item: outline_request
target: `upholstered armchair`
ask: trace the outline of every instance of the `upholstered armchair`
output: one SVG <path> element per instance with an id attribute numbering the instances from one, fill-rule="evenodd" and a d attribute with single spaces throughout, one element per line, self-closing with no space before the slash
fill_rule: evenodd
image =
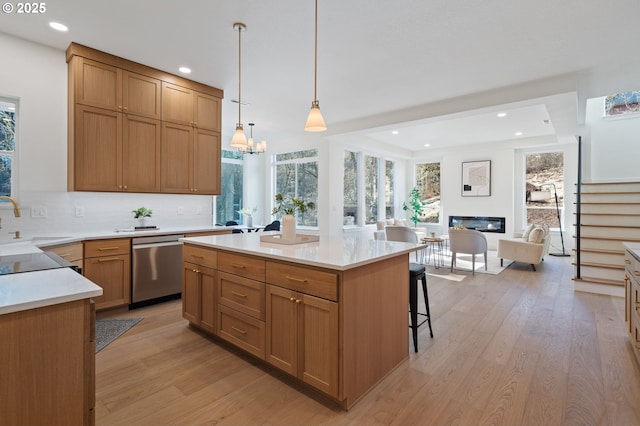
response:
<path id="1" fill-rule="evenodd" d="M 533 270 L 536 271 L 536 265 L 542 262 L 544 257 L 548 252 L 550 241 L 550 234 L 548 226 L 538 226 L 530 225 L 522 236 L 522 237 L 510 239 L 502 239 L 498 240 L 498 247 L 497 254 L 500 259 L 501 267 L 505 258 L 511 260 L 530 264 Z"/>
<path id="2" fill-rule="evenodd" d="M 457 229 L 449 228 L 449 240 L 451 255 L 451 272 L 456 264 L 456 257 L 457 253 L 470 254 L 472 255 L 472 274 L 475 275 L 475 258 L 477 254 L 483 254 L 484 258 L 485 270 L 487 270 L 487 255 L 488 245 L 485 235 L 480 231 L 468 229 Z"/>

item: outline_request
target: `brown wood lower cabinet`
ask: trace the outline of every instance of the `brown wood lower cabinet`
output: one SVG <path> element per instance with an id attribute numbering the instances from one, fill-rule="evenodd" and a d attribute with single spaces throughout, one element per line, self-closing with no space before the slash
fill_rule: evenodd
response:
<path id="1" fill-rule="evenodd" d="M 338 303 L 268 284 L 267 289 L 267 330 L 266 361 L 309 384 L 334 397 L 338 397 Z"/>
<path id="2" fill-rule="evenodd" d="M 24 311 L 0 315 L 0 338 L 3 348 L 0 353 L 0 423 L 9 425 L 95 425 L 94 407 L 95 403 L 95 317 L 92 303 L 88 298 Z"/>
<path id="3" fill-rule="evenodd" d="M 84 242 L 85 257 L 83 275 L 98 285 L 103 288 L 103 295 L 95 298 L 96 310 L 111 308 L 130 304 L 130 288 L 131 262 L 130 258 L 131 242 L 129 238 L 120 238 L 90 241 Z"/>
<path id="4" fill-rule="evenodd" d="M 193 325 L 214 334 L 319 391 L 345 408 L 351 407 L 397 365 L 408 358 L 408 255 L 404 254 L 346 270 L 335 270 L 212 248 L 185 242 L 183 253 L 184 269 L 183 316 Z M 204 289 L 204 275 L 196 273 L 203 262 L 215 269 L 215 290 L 213 298 Z M 217 311 L 216 332 L 202 325 L 204 312 Z"/>
<path id="5" fill-rule="evenodd" d="M 183 271 L 183 290 L 182 294 L 183 312 L 183 317 L 192 324 L 212 334 L 216 334 L 216 314 L 217 310 L 215 298 L 215 270 L 205 266 L 188 262 L 184 262 Z"/>

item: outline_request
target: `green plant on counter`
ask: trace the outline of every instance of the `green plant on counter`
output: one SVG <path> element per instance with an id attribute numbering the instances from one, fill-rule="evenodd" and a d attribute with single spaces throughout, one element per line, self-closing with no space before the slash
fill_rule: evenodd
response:
<path id="1" fill-rule="evenodd" d="M 134 213 L 134 218 L 137 219 L 148 217 L 152 217 L 152 210 L 144 207 L 139 208 L 131 211 Z"/>
<path id="2" fill-rule="evenodd" d="M 420 193 L 417 187 L 415 187 L 410 191 L 409 203 L 403 202 L 402 207 L 404 211 L 409 211 L 412 215 L 411 219 L 416 227 L 420 217 L 423 213 L 423 211 L 425 204 L 422 200 Z"/>
<path id="3" fill-rule="evenodd" d="M 272 215 L 276 215 L 278 213 L 282 211 L 285 215 L 293 215 L 297 212 L 303 213 L 309 210 L 315 209 L 316 206 L 314 202 L 306 202 L 298 197 L 293 197 L 286 199 L 282 196 L 283 195 L 279 193 L 275 195 L 275 206 L 272 211 Z"/>

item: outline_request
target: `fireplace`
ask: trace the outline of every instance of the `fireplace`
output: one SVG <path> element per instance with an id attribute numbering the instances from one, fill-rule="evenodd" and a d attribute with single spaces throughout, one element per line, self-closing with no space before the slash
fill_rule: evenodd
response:
<path id="1" fill-rule="evenodd" d="M 449 216 L 449 221 L 448 226 L 451 227 L 462 225 L 466 228 L 473 229 L 483 232 L 501 233 L 505 233 L 505 218 L 503 217 L 470 216 Z"/>

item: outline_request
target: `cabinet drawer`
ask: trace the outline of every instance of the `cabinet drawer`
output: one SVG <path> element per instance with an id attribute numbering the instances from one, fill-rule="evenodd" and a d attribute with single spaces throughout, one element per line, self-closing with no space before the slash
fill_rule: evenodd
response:
<path id="1" fill-rule="evenodd" d="M 264 322 L 248 316 L 225 306 L 219 305 L 218 335 L 229 342 L 264 360 L 265 356 L 265 324 Z"/>
<path id="2" fill-rule="evenodd" d="M 77 243 L 60 245 L 43 248 L 44 251 L 50 251 L 55 253 L 64 259 L 71 262 L 77 261 L 83 259 L 83 244 L 79 242 Z"/>
<path id="3" fill-rule="evenodd" d="M 260 259 L 253 258 L 246 255 L 239 255 L 220 252 L 218 255 L 218 269 L 222 271 L 259 281 L 265 281 L 265 261 Z"/>
<path id="4" fill-rule="evenodd" d="M 219 272 L 218 277 L 218 302 L 221 304 L 258 319 L 265 320 L 265 286 L 263 282 L 259 282 L 235 275 L 224 272 Z"/>
<path id="5" fill-rule="evenodd" d="M 124 254 L 130 254 L 130 245 L 131 247 L 130 239 L 126 238 L 121 238 L 117 239 L 111 239 L 88 241 L 84 241 L 84 246 L 85 258 L 104 256 L 108 256 Z"/>
<path id="6" fill-rule="evenodd" d="M 292 265 L 272 262 L 267 262 L 266 279 L 268 283 L 273 284 L 303 293 L 334 301 L 338 301 L 337 280 L 337 275 L 333 273 L 325 272 Z"/>
<path id="7" fill-rule="evenodd" d="M 183 247 L 183 261 L 194 263 L 200 265 L 209 267 L 215 269 L 217 265 L 217 257 L 218 253 L 214 250 L 202 247 L 186 244 Z"/>

